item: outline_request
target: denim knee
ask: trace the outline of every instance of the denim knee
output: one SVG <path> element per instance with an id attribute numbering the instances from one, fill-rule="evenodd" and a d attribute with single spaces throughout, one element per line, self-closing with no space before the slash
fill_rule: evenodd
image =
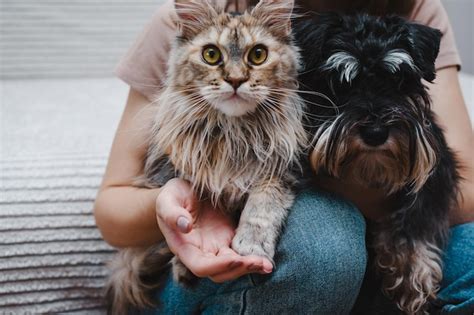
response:
<path id="1" fill-rule="evenodd" d="M 443 280 L 441 289 L 438 294 L 438 299 L 435 304 L 438 309 L 440 314 L 474 314 L 474 222 L 454 226 L 451 229 L 451 236 L 444 255 L 444 261 Z"/>
<path id="2" fill-rule="evenodd" d="M 292 309 L 296 312 L 319 314 L 345 314 L 349 313 L 356 299 L 364 277 L 367 260 L 367 256 L 365 244 L 365 220 L 357 209 L 352 205 L 330 195 L 316 192 L 309 191 L 303 193 L 298 196 L 288 218 L 286 226 L 279 243 L 275 259 L 276 263 L 276 270 L 269 276 L 252 276 L 255 286 L 246 293 L 246 313 L 251 314 L 261 312 L 270 307 L 274 313 Z"/>
<path id="3" fill-rule="evenodd" d="M 298 195 L 288 217 L 287 222 L 279 242 L 275 258 L 276 268 L 273 273 L 267 276 L 255 275 L 245 277 L 219 285 L 204 278 L 195 290 L 189 290 L 175 284 L 171 279 L 160 297 L 165 302 L 162 308 L 150 311 L 155 314 L 179 313 L 183 314 L 199 312 L 206 314 L 266 314 L 270 313 L 293 314 L 348 314 L 353 306 L 362 283 L 366 267 L 365 222 L 358 210 L 353 206 L 331 195 L 312 191 L 308 191 Z"/>

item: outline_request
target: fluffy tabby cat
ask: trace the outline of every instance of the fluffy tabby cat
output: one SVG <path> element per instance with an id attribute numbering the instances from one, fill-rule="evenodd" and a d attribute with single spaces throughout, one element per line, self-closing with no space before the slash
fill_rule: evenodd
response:
<path id="1" fill-rule="evenodd" d="M 172 177 L 180 177 L 190 181 L 201 198 L 209 198 L 216 207 L 231 217 L 240 218 L 231 247 L 241 255 L 257 255 L 266 257 L 272 261 L 278 237 L 294 198 L 291 186 L 293 179 L 291 170 L 296 166 L 299 155 L 306 144 L 306 136 L 302 125 L 303 103 L 297 93 L 297 76 L 299 65 L 299 53 L 292 41 L 291 27 L 292 3 L 286 0 L 261 0 L 253 9 L 242 14 L 225 12 L 212 6 L 206 1 L 192 1 L 175 0 L 178 19 L 179 34 L 170 53 L 169 68 L 166 85 L 155 104 L 156 112 L 150 146 L 145 165 L 145 187 L 159 187 Z M 153 304 L 150 292 L 159 288 L 171 262 L 174 279 L 183 282 L 189 281 L 191 274 L 163 243 L 146 249 L 123 249 L 114 261 L 108 291 L 113 314 L 126 312 L 129 304 L 139 307 Z"/>

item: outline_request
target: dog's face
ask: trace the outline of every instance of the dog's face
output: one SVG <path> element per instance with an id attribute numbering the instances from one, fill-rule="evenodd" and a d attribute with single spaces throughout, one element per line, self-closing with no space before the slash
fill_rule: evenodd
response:
<path id="1" fill-rule="evenodd" d="M 425 26 L 410 23 L 399 17 L 376 18 L 365 15 L 345 16 L 332 14 L 318 16 L 313 20 L 297 25 L 297 40 L 301 48 L 306 67 L 302 73 L 301 80 L 303 88 L 324 93 L 330 100 L 308 93 L 304 93 L 308 101 L 311 124 L 317 127 L 312 131 L 315 135 L 314 150 L 311 157 L 312 166 L 317 171 L 323 170 L 336 177 L 353 179 L 363 185 L 382 188 L 391 193 L 407 187 L 414 191 L 420 190 L 437 161 L 436 138 L 434 134 L 427 90 L 422 81 L 432 81 L 435 77 L 435 60 L 439 51 L 440 32 Z"/>

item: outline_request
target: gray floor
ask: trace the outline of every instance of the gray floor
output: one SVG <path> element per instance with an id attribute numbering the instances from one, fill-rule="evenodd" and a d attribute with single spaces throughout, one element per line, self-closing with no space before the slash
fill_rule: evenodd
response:
<path id="1" fill-rule="evenodd" d="M 103 286 L 107 272 L 105 265 L 114 250 L 103 241 L 96 227 L 92 212 L 94 198 L 101 180 L 112 140 L 127 94 L 128 86 L 115 79 L 76 79 L 72 80 L 24 80 L 0 81 L 1 107 L 0 193 L 0 313 L 40 313 L 75 312 L 86 314 L 103 313 Z"/>
<path id="2" fill-rule="evenodd" d="M 49 156 L 83 154 L 106 157 L 117 124 L 125 103 L 128 89 L 126 85 L 116 78 L 103 79 L 6 80 L 0 81 L 1 119 L 1 142 L 0 155 L 5 159 L 20 159 L 32 155 L 36 157 L 40 155 Z"/>

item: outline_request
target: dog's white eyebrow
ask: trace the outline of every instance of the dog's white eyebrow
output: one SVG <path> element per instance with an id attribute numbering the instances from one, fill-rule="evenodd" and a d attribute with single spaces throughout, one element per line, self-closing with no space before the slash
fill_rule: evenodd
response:
<path id="1" fill-rule="evenodd" d="M 400 66 L 404 63 L 411 67 L 413 70 L 417 70 L 412 57 L 405 50 L 401 49 L 394 49 L 387 52 L 387 53 L 383 59 L 383 62 L 387 69 L 392 73 L 394 73 L 400 70 Z"/>
<path id="2" fill-rule="evenodd" d="M 357 76 L 359 72 L 360 66 L 359 60 L 355 57 L 347 52 L 343 51 L 334 53 L 332 56 L 330 56 L 324 65 L 322 70 L 333 70 L 340 71 L 340 78 L 341 84 L 344 80 L 350 83 Z"/>

